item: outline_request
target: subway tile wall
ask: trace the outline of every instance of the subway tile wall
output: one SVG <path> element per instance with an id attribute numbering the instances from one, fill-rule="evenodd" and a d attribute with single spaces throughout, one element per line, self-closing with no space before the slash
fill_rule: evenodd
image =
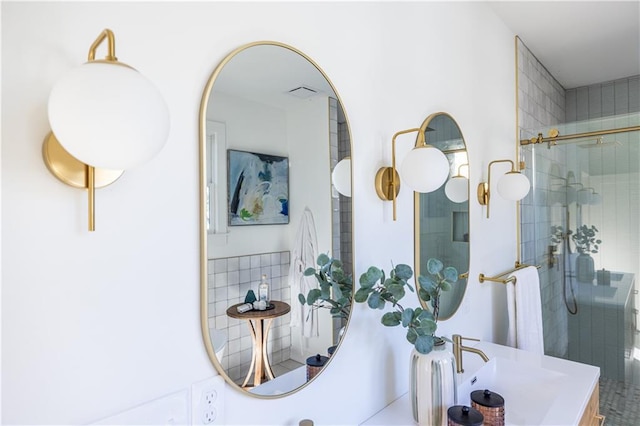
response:
<path id="1" fill-rule="evenodd" d="M 640 111 L 640 76 L 634 76 L 613 81 L 596 84 L 588 86 L 570 89 L 566 90 L 566 111 L 565 120 L 568 122 L 579 121 L 617 115 L 632 113 Z"/>
<path id="2" fill-rule="evenodd" d="M 288 279 L 290 260 L 290 251 L 257 254 L 235 257 L 212 259 L 208 260 L 209 328 L 224 331 L 227 336 L 227 343 L 221 365 L 234 382 L 241 384 L 249 370 L 252 352 L 252 341 L 248 325 L 245 321 L 227 317 L 226 312 L 228 307 L 244 301 L 247 292 L 252 289 L 257 296 L 262 275 L 266 275 L 270 287 L 271 299 L 278 300 L 291 304 L 291 297 Z M 274 365 L 290 358 L 291 335 L 290 326 L 290 313 L 273 320 L 268 341 L 268 350 L 270 362 Z"/>
<path id="3" fill-rule="evenodd" d="M 566 152 L 560 149 L 547 149 L 530 145 L 522 148 L 521 153 L 527 165 L 525 173 L 535 185 L 527 196 L 521 202 L 521 261 L 527 264 L 542 265 L 539 271 L 543 316 L 543 326 L 545 354 L 566 358 L 568 347 L 568 313 L 564 306 L 562 290 L 562 274 L 557 268 L 548 266 L 548 251 L 552 223 L 558 223 L 558 217 L 563 213 L 557 208 L 546 208 L 548 199 L 551 195 L 558 177 L 566 176 Z M 537 59 L 522 41 L 518 40 L 518 73 L 519 127 L 523 138 L 534 137 L 525 130 L 532 129 L 563 123 L 565 119 L 565 90 Z M 550 165 L 536 170 L 533 177 L 533 163 Z"/>
<path id="4" fill-rule="evenodd" d="M 555 78 L 551 75 L 526 46 L 518 39 L 518 81 L 519 123 L 520 129 L 533 129 L 564 122 L 565 118 L 565 90 Z"/>

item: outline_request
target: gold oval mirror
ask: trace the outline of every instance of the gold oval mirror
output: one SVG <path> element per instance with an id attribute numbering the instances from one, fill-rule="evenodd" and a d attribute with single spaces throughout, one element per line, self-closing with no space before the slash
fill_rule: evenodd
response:
<path id="1" fill-rule="evenodd" d="M 294 48 L 277 42 L 257 42 L 240 47 L 228 55 L 213 72 L 204 90 L 200 113 L 201 231 L 201 318 L 204 341 L 211 362 L 232 386 L 257 397 L 270 398 L 286 395 L 309 384 L 339 352 L 339 343 L 348 323 L 350 308 L 334 315 L 319 301 L 310 306 L 301 302 L 299 296 L 318 286 L 316 277 L 303 275 L 306 268 L 316 266 L 317 255 L 324 254 L 342 261 L 344 271 L 352 274 L 352 212 L 350 195 L 351 191 L 350 153 L 351 149 L 349 128 L 339 97 L 326 75 L 310 58 Z M 263 286 L 268 297 L 267 303 L 243 305 L 254 296 L 260 299 Z"/>
<path id="2" fill-rule="evenodd" d="M 465 141 L 456 122 L 449 114 L 438 112 L 427 117 L 420 127 L 425 130 L 426 142 L 441 150 L 447 156 L 450 166 L 449 178 L 445 184 L 436 191 L 428 193 L 414 193 L 414 211 L 415 277 L 427 273 L 427 260 L 434 257 L 447 266 L 454 266 L 460 274 L 458 282 L 452 286 L 452 290 L 441 293 L 438 320 L 446 320 L 455 313 L 463 299 L 467 285 L 469 262 L 469 216 L 468 212 L 469 186 L 468 182 L 469 165 Z M 420 300 L 423 308 L 434 309 L 429 303 Z"/>

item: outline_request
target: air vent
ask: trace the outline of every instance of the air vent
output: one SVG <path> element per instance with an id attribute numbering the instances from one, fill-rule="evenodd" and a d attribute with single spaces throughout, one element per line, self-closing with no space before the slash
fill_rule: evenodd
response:
<path id="1" fill-rule="evenodd" d="M 311 97 L 317 94 L 318 92 L 317 90 L 304 86 L 300 86 L 295 88 L 288 91 L 289 94 L 295 97 L 302 99 L 306 99 Z"/>

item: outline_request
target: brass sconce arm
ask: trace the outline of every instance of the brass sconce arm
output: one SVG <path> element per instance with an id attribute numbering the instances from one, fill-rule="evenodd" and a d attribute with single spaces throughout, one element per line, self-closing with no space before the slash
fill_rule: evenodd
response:
<path id="1" fill-rule="evenodd" d="M 392 138 L 392 166 L 379 168 L 375 178 L 375 186 L 378 197 L 384 201 L 393 201 L 393 220 L 396 221 L 396 199 L 400 189 L 400 177 L 397 171 L 396 162 L 396 138 L 400 135 L 414 132 L 418 133 L 413 148 L 405 157 L 401 165 L 402 177 L 406 184 L 415 192 L 428 193 L 437 190 L 448 178 L 450 170 L 450 164 L 445 154 L 439 149 L 426 143 L 425 132 L 434 129 L 428 128 L 428 119 L 418 128 L 413 128 L 396 132 Z"/>
<path id="2" fill-rule="evenodd" d="M 501 177 L 501 179 L 509 178 L 515 184 L 505 187 L 506 193 L 501 194 L 506 198 L 512 200 L 520 200 L 529 192 L 529 183 L 527 177 L 520 174 L 520 170 L 525 167 L 523 162 L 519 163 L 520 168 L 517 170 L 514 161 L 507 159 L 491 161 L 488 166 L 488 173 L 487 182 L 482 182 L 478 185 L 477 192 L 477 196 L 479 204 L 486 206 L 487 210 L 486 217 L 490 217 L 491 183 L 491 168 L 494 164 L 501 163 L 511 163 L 511 170 Z"/>
<path id="3" fill-rule="evenodd" d="M 95 59 L 96 50 L 105 39 L 107 39 L 108 47 L 108 53 L 104 60 L 114 62 L 118 61 L 115 55 L 115 37 L 113 33 L 110 29 L 105 29 L 96 39 L 92 44 L 89 51 L 88 56 L 88 61 L 94 61 Z"/>
<path id="4" fill-rule="evenodd" d="M 392 167 L 383 167 L 378 170 L 375 180 L 375 184 L 377 195 L 384 201 L 392 201 L 393 205 L 393 220 L 397 220 L 396 207 L 396 198 L 400 190 L 400 179 L 397 171 L 396 162 L 396 140 L 398 136 L 409 133 L 418 132 L 418 138 L 416 145 L 422 146 L 425 145 L 424 137 L 424 133 L 421 128 L 410 128 L 412 129 L 403 130 L 395 133 L 392 138 Z"/>

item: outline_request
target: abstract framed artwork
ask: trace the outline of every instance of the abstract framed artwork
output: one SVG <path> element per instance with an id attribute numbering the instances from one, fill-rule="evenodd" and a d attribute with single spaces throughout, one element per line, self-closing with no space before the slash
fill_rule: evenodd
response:
<path id="1" fill-rule="evenodd" d="M 230 226 L 264 225 L 273 224 L 289 224 L 289 169 L 288 158 L 279 156 L 235 150 L 227 150 L 228 190 L 228 217 Z"/>

